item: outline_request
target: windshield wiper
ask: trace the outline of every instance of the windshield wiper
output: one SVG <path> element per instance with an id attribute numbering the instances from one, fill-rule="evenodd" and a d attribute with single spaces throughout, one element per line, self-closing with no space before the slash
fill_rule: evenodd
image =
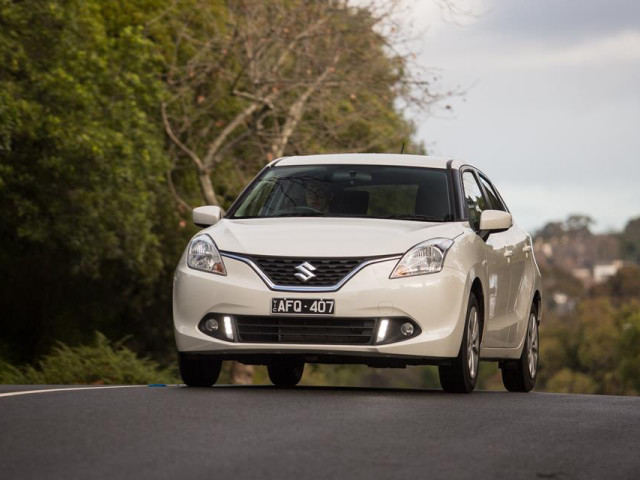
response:
<path id="1" fill-rule="evenodd" d="M 322 216 L 322 217 L 326 216 L 326 215 L 320 212 L 298 212 L 294 213 L 285 213 L 274 215 L 266 215 L 260 218 L 267 218 L 288 217 L 317 217 Z"/>
<path id="2" fill-rule="evenodd" d="M 441 218 L 438 218 L 420 215 L 402 214 L 394 214 L 392 215 L 382 216 L 378 218 L 388 219 L 409 220 L 413 220 L 429 222 L 444 222 L 445 220 Z"/>

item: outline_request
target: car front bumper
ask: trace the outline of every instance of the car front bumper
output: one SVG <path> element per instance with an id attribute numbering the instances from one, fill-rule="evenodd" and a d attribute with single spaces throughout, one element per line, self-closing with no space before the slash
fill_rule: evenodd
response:
<path id="1" fill-rule="evenodd" d="M 284 292 L 271 290 L 252 268 L 244 262 L 227 257 L 223 259 L 228 275 L 222 276 L 190 269 L 183 254 L 174 276 L 173 311 L 175 335 L 178 351 L 185 353 L 216 354 L 229 358 L 241 355 L 270 355 L 303 354 L 320 358 L 352 355 L 367 358 L 403 356 L 429 359 L 453 358 L 458 355 L 463 333 L 469 288 L 465 273 L 447 266 L 439 273 L 398 279 L 388 279 L 398 260 L 385 261 L 369 265 L 361 270 L 336 292 Z M 267 343 L 231 342 L 214 338 L 200 331 L 198 326 L 203 317 L 212 313 L 242 316 L 247 315 L 271 316 L 272 298 L 319 298 L 335 300 L 335 317 L 363 318 L 408 317 L 418 324 L 421 331 L 417 336 L 393 343 L 378 345 Z"/>

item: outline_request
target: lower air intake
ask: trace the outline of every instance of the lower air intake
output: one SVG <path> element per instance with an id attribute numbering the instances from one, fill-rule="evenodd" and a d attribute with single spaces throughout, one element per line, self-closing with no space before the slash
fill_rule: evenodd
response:
<path id="1" fill-rule="evenodd" d="M 371 344 L 376 324 L 376 318 L 302 317 L 289 317 L 235 316 L 239 342 L 250 343 L 288 343 L 311 344 L 351 344 L 356 345 Z"/>

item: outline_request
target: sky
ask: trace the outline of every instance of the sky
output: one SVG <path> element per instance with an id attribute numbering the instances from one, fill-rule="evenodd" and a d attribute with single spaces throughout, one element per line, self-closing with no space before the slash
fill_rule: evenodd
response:
<path id="1" fill-rule="evenodd" d="M 409 2 L 407 19 L 417 36 L 413 49 L 418 52 L 417 63 L 440 72 L 440 88 L 465 90 L 465 95 L 451 99 L 453 114 L 437 109 L 428 115 L 410 114 L 418 129 L 418 138 L 425 143 L 430 154 L 457 158 L 473 164 L 485 172 L 503 195 L 517 223 L 533 232 L 548 221 L 562 220 L 572 213 L 588 214 L 595 219 L 595 231 L 621 230 L 629 218 L 640 216 L 640 0 L 459 0 L 457 4 L 475 15 L 457 16 L 454 23 L 440 10 L 435 0 L 414 0 Z"/>

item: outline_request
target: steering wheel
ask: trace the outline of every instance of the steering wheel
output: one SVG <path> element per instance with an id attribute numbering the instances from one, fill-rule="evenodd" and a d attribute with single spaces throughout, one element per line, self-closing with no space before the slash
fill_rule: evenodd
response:
<path id="1" fill-rule="evenodd" d="M 319 210 L 309 206 L 295 206 L 293 210 L 297 213 L 306 213 L 304 212 L 310 213 L 321 214 L 323 213 Z"/>

